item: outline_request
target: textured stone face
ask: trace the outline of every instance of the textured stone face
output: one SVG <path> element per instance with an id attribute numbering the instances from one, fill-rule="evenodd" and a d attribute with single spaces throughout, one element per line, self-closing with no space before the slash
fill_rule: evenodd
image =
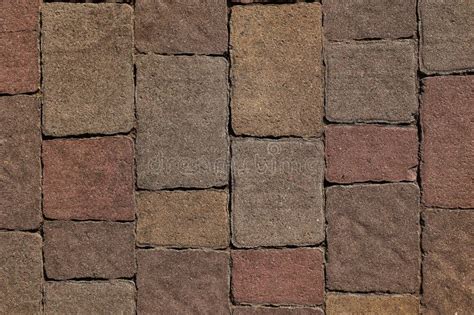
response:
<path id="1" fill-rule="evenodd" d="M 232 252 L 232 292 L 235 300 L 240 303 L 281 304 L 316 305 L 322 304 L 324 288 L 323 259 L 323 254 L 320 249 L 298 249 L 241 250 Z"/>
<path id="2" fill-rule="evenodd" d="M 0 20 L 0 33 L 30 31 L 37 31 L 39 24 L 39 10 L 40 0 L 11 0 L 9 1 L 2 1 L 0 4 L 0 12 L 2 12 L 2 17 Z"/>
<path id="3" fill-rule="evenodd" d="M 233 310 L 233 315 L 322 315 L 325 313 L 321 309 L 317 308 L 290 308 L 282 307 L 278 308 L 270 307 L 238 307 Z"/>
<path id="4" fill-rule="evenodd" d="M 229 242 L 228 203 L 228 194 L 224 191 L 177 191 L 173 192 L 141 192 L 138 197 L 138 214 L 137 237 L 139 243 L 178 247 L 201 247 L 224 248 L 228 246 Z"/>
<path id="5" fill-rule="evenodd" d="M 331 293 L 326 296 L 326 314 L 329 315 L 352 314 L 366 314 L 389 315 L 415 315 L 419 314 L 419 302 L 418 297 L 406 295 L 382 295 L 384 296 L 368 295 L 336 294 Z"/>
<path id="6" fill-rule="evenodd" d="M 143 52 L 170 53 L 222 54 L 227 51 L 228 38 L 227 23 L 227 1 L 213 0 L 136 0 L 136 17 L 135 28 L 136 46 L 139 51 Z"/>
<path id="7" fill-rule="evenodd" d="M 229 152 L 227 131 L 228 103 L 227 63 L 224 58 L 197 56 L 164 56 L 151 55 L 138 58 L 137 73 L 137 111 L 138 119 L 137 152 L 138 184 L 139 188 L 154 189 L 185 187 L 200 188 L 226 185 L 228 181 L 228 168 Z"/>
<path id="8" fill-rule="evenodd" d="M 416 79 L 416 70 L 417 66 L 414 41 L 409 40 L 402 41 L 376 41 L 349 43 L 328 43 L 325 48 L 328 69 L 326 118 L 331 121 L 346 122 L 362 121 L 373 122 L 412 122 L 418 107 Z"/>
<path id="9" fill-rule="evenodd" d="M 101 138 L 77 140 L 59 140 L 45 141 L 43 145 L 43 154 L 44 174 L 43 181 L 44 207 L 43 211 L 46 217 L 55 219 L 98 220 L 134 220 L 134 202 L 133 141 L 127 137 L 109 137 Z"/>
<path id="10" fill-rule="evenodd" d="M 429 210 L 423 213 L 424 225 L 423 232 L 423 249 L 425 254 L 423 262 L 423 297 L 424 313 L 429 314 L 470 314 L 474 308 L 474 301 L 472 295 L 472 288 L 474 284 L 474 242 L 474 212 L 470 210 Z"/>
<path id="11" fill-rule="evenodd" d="M 196 313 L 203 314 L 209 312 L 213 314 L 230 314 L 229 305 L 229 287 L 228 283 L 229 255 L 224 252 L 188 250 L 184 251 L 166 250 L 138 250 L 138 271 L 137 275 L 138 297 L 138 314 L 189 314 Z"/>
<path id="12" fill-rule="evenodd" d="M 474 143 L 472 139 L 474 132 L 474 76 L 457 76 L 455 77 L 440 77 L 425 79 L 424 84 L 424 92 L 422 96 L 421 111 L 421 122 L 423 130 L 421 176 L 423 192 L 422 197 L 425 204 L 429 206 L 435 206 L 451 208 L 474 208 L 474 199 L 473 195 L 474 189 Z"/>
<path id="13" fill-rule="evenodd" d="M 232 200 L 233 244 L 239 247 L 270 246 L 317 244 L 324 239 L 323 191 L 324 164 L 323 145 L 320 141 L 264 140 L 240 140 L 234 139 L 232 148 L 233 156 L 233 183 Z"/>
<path id="14" fill-rule="evenodd" d="M 43 5 L 42 14 L 42 41 L 44 104 L 43 118 L 45 134 L 57 136 L 100 133 L 107 134 L 129 131 L 133 127 L 134 111 L 133 47 L 132 36 L 132 9 L 129 5 L 107 4 L 75 4 L 52 3 Z"/>
<path id="15" fill-rule="evenodd" d="M 333 126 L 328 127 L 325 132 L 327 169 L 326 178 L 329 182 L 346 183 L 373 181 L 415 181 L 417 176 L 418 154 L 418 137 L 416 128 L 387 127 L 379 126 Z"/>
<path id="16" fill-rule="evenodd" d="M 232 126 L 235 133 L 240 134 L 263 136 L 282 136 L 286 135 L 315 136 L 322 134 L 323 101 L 322 47 L 321 31 L 322 23 L 320 4 L 316 3 L 272 6 L 233 6 L 231 18 L 232 98 Z"/>
<path id="17" fill-rule="evenodd" d="M 399 184 L 336 186 L 328 188 L 326 194 L 326 216 L 328 224 L 327 234 L 328 248 L 327 276 L 328 286 L 331 290 L 336 290 L 366 292 L 378 291 L 400 293 L 410 293 L 418 291 L 419 283 L 420 251 L 419 246 L 419 188 L 413 184 Z"/>

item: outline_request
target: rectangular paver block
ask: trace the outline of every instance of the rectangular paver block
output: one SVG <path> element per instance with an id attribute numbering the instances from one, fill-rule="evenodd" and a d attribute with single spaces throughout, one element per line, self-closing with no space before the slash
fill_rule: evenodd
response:
<path id="1" fill-rule="evenodd" d="M 2 17 L 0 20 L 0 33 L 30 31 L 37 31 L 39 28 L 39 16 L 40 0 L 7 0 L 0 2 L 0 12 L 2 12 Z"/>
<path id="2" fill-rule="evenodd" d="M 369 295 L 347 294 L 339 294 L 331 293 L 326 296 L 326 314 L 329 315 L 354 314 L 366 314 L 389 315 L 419 315 L 419 301 L 418 297 L 407 295 Z"/>
<path id="3" fill-rule="evenodd" d="M 235 307 L 232 314 L 235 315 L 322 315 L 325 313 L 319 308 L 294 307 L 288 308 L 290 307 L 277 307 L 279 308 L 271 307 Z"/>

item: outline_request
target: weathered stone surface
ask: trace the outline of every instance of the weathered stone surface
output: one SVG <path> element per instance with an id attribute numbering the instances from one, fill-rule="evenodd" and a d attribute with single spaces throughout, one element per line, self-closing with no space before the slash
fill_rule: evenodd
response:
<path id="1" fill-rule="evenodd" d="M 292 308 L 286 307 L 281 307 L 277 308 L 273 307 L 236 307 L 232 314 L 235 315 L 324 315 L 324 313 L 321 309 L 317 308 L 305 308 L 297 307 L 299 308 L 291 307 Z"/>
<path id="2" fill-rule="evenodd" d="M 322 39 L 321 29 L 322 23 L 320 4 L 316 3 L 308 4 L 303 3 L 292 5 L 270 6 L 233 6 L 231 20 L 232 96 L 232 126 L 235 133 L 262 136 L 272 135 L 277 136 L 289 135 L 316 136 L 322 133 L 323 102 Z"/>
<path id="3" fill-rule="evenodd" d="M 136 0 L 136 15 L 135 30 L 136 46 L 139 51 L 143 52 L 170 53 L 222 54 L 227 51 L 228 38 L 227 21 L 227 1 L 213 0 L 158 0 Z"/>
<path id="4" fill-rule="evenodd" d="M 326 45 L 326 59 L 328 68 L 327 83 L 327 99 L 326 116 L 329 121 L 348 122 L 360 121 L 373 122 L 412 122 L 418 107 L 416 76 L 417 65 L 415 43 L 409 39 L 401 41 L 376 41 L 345 43 L 331 43 Z"/>
<path id="5" fill-rule="evenodd" d="M 44 252 L 45 270 L 48 278 L 62 280 L 76 278 L 117 278 L 132 277 L 135 273 L 135 248 L 134 225 L 130 223 L 100 222 L 46 221 L 43 227 L 44 237 Z"/>
<path id="6" fill-rule="evenodd" d="M 239 247 L 270 246 L 316 244 L 324 240 L 323 189 L 324 166 L 323 145 L 320 141 L 276 140 L 252 140 L 248 139 L 240 140 L 235 139 L 232 144 L 233 160 L 232 220 L 233 224 L 233 244 Z"/>
<path id="7" fill-rule="evenodd" d="M 329 293 L 326 297 L 326 314 L 329 315 L 352 314 L 366 314 L 389 315 L 419 315 L 419 301 L 417 297 L 408 295 L 363 295 L 339 294 Z"/>
<path id="8" fill-rule="evenodd" d="M 130 315 L 135 314 L 135 286 L 133 282 L 117 280 L 116 281 L 98 282 L 93 281 L 55 282 L 46 282 L 44 289 L 45 294 L 44 303 L 44 314 L 113 314 Z"/>
<path id="9" fill-rule="evenodd" d="M 138 116 L 137 155 L 138 184 L 139 188 L 154 189 L 185 187 L 200 188 L 226 185 L 228 181 L 229 148 L 227 131 L 228 97 L 227 61 L 223 58 L 196 56 L 166 56 L 148 55 L 137 59 L 137 112 Z"/>
<path id="10" fill-rule="evenodd" d="M 0 33 L 27 31 L 36 31 L 39 27 L 39 12 L 40 0 L 9 0 L 0 2 L 0 12 L 2 12 L 2 16 L 0 20 Z"/>
<path id="11" fill-rule="evenodd" d="M 327 275 L 328 288 L 332 290 L 370 292 L 375 291 L 399 293 L 408 293 L 417 292 L 419 285 L 420 250 L 419 245 L 419 189 L 415 184 L 395 183 L 393 184 L 341 186 L 334 186 L 327 189 L 326 196 L 326 216 L 328 224 L 327 234 L 328 248 Z"/>
<path id="12" fill-rule="evenodd" d="M 342 126 L 332 125 L 327 128 L 325 133 L 327 170 L 326 171 L 326 179 L 331 182 L 346 183 L 373 181 L 415 181 L 417 176 L 418 154 L 418 137 L 416 128 L 373 126 Z"/>
<path id="13" fill-rule="evenodd" d="M 51 3 L 43 5 L 42 16 L 42 47 L 44 102 L 43 116 L 44 132 L 49 135 L 60 136 L 76 134 L 86 134 L 95 133 L 108 134 L 131 131 L 134 121 L 134 93 L 132 15 L 132 9 L 129 5 L 107 4 L 80 4 Z"/>
<path id="14" fill-rule="evenodd" d="M 19 232 L 0 232 L 0 314 L 41 314 L 42 288 L 43 268 L 42 264 L 41 241 L 41 236 L 38 234 Z"/>
<path id="15" fill-rule="evenodd" d="M 240 250 L 232 252 L 232 291 L 234 299 L 239 303 L 284 304 L 318 305 L 323 303 L 324 290 L 323 252 L 318 249 L 303 248 L 296 249 Z"/>
<path id="16" fill-rule="evenodd" d="M 169 250 L 138 250 L 138 270 L 137 275 L 138 297 L 137 305 L 139 314 L 206 314 L 230 314 L 229 305 L 229 286 L 228 282 L 229 276 L 229 255 L 224 252 L 188 250 L 183 251 Z"/>
<path id="17" fill-rule="evenodd" d="M 422 302 L 424 306 L 423 313 L 428 314 L 470 314 L 474 308 L 474 302 L 472 291 L 474 284 L 474 232 L 474 210 L 428 210 L 423 213 L 424 224 L 423 235 L 423 249 L 425 254 L 423 262 L 423 295 Z"/>
<path id="18" fill-rule="evenodd" d="M 437 77 L 424 80 L 424 92 L 422 96 L 420 115 L 423 133 L 421 148 L 422 154 L 421 173 L 423 201 L 426 205 L 451 208 L 474 208 L 474 142 L 472 141 L 474 133 L 474 76 L 456 76 L 454 77 Z"/>
<path id="19" fill-rule="evenodd" d="M 102 138 L 75 140 L 57 140 L 45 141 L 43 145 L 43 162 L 44 166 L 43 187 L 44 198 L 43 203 L 45 217 L 56 219 L 99 220 L 135 220 L 134 202 L 133 141 L 127 137 L 107 137 Z"/>

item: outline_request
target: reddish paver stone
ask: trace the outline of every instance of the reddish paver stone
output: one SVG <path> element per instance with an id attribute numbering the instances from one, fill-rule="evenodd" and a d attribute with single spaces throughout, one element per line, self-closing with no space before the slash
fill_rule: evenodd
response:
<path id="1" fill-rule="evenodd" d="M 429 206 L 453 208 L 474 208 L 474 142 L 472 141 L 474 133 L 474 76 L 457 76 L 453 77 L 437 77 L 424 80 L 424 91 L 421 104 L 421 121 L 423 133 L 422 142 L 422 154 L 421 173 L 423 202 Z"/>
<path id="2" fill-rule="evenodd" d="M 232 252 L 232 291 L 235 301 L 239 303 L 283 304 L 314 305 L 319 305 L 323 303 L 324 287 L 323 256 L 322 250 L 317 249 L 302 248 L 304 249 L 279 249 L 257 250 L 238 250 Z"/>
<path id="3" fill-rule="evenodd" d="M 394 184 L 372 185 L 337 186 L 328 188 L 326 194 L 326 216 L 328 224 L 327 235 L 328 248 L 327 273 L 328 288 L 332 290 L 366 292 L 374 291 L 400 293 L 412 293 L 418 291 L 420 278 L 419 271 L 420 267 L 419 224 L 419 190 L 416 185 L 407 183 L 392 183 Z"/>
<path id="4" fill-rule="evenodd" d="M 338 126 L 332 125 L 327 128 L 325 133 L 327 170 L 326 171 L 326 179 L 331 182 L 346 183 L 372 181 L 415 181 L 417 176 L 418 154 L 418 143 L 417 128 L 412 128 L 373 126 Z"/>
<path id="5" fill-rule="evenodd" d="M 44 244 L 43 248 L 46 274 L 48 278 L 62 280 L 76 278 L 119 278 L 132 277 L 135 273 L 135 246 L 134 223 L 102 222 L 46 221 L 43 226 L 44 238 Z"/>
<path id="6" fill-rule="evenodd" d="M 43 145 L 43 154 L 44 174 L 43 178 L 44 212 L 46 217 L 55 219 L 100 220 L 134 220 L 134 202 L 133 141 L 127 137 L 106 137 L 101 138 L 74 140 L 57 140 L 45 141 Z"/>
<path id="7" fill-rule="evenodd" d="M 139 314 L 229 314 L 229 258 L 228 253 L 212 251 L 183 250 L 179 251 L 173 250 L 138 250 L 138 269 L 137 276 L 138 298 L 137 306 Z"/>
<path id="8" fill-rule="evenodd" d="M 326 315 L 357 314 L 397 315 L 419 315 L 419 301 L 418 297 L 407 295 L 365 295 L 339 294 L 329 293 L 326 297 Z"/>
<path id="9" fill-rule="evenodd" d="M 281 307 L 277 308 L 273 307 L 236 307 L 232 314 L 235 315 L 324 315 L 324 313 L 321 309 L 317 308 L 288 307 Z"/>
<path id="10" fill-rule="evenodd" d="M 0 33 L 27 31 L 36 31 L 39 27 L 39 14 L 40 0 L 6 0 L 0 2 L 0 11 L 2 15 L 0 19 Z"/>

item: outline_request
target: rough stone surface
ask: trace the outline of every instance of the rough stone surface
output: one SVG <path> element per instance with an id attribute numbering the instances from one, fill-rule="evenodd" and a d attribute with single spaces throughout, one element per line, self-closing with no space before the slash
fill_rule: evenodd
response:
<path id="1" fill-rule="evenodd" d="M 295 308 L 281 307 L 277 308 L 271 307 L 236 307 L 232 314 L 235 315 L 324 315 L 324 313 L 321 309 L 317 308 L 299 308 L 301 307 Z"/>
<path id="2" fill-rule="evenodd" d="M 393 183 L 395 184 L 340 186 L 334 186 L 327 189 L 326 196 L 326 215 L 328 224 L 327 235 L 328 248 L 327 273 L 328 288 L 332 290 L 366 292 L 381 291 L 379 292 L 410 293 L 417 292 L 419 285 L 420 250 L 419 241 L 420 228 L 419 223 L 419 190 L 416 185 L 405 183 Z"/>
<path id="3" fill-rule="evenodd" d="M 423 262 L 423 297 L 422 302 L 424 306 L 423 313 L 428 314 L 470 314 L 474 308 L 474 302 L 472 291 L 474 284 L 474 232 L 474 209 L 472 210 L 428 210 L 423 213 L 423 217 L 425 225 L 423 231 L 423 248 L 425 256 Z"/>
<path id="4" fill-rule="evenodd" d="M 329 315 L 354 314 L 366 314 L 389 315 L 419 315 L 419 301 L 417 297 L 408 295 L 363 295 L 339 294 L 329 293 L 326 298 L 326 314 Z"/>
<path id="5" fill-rule="evenodd" d="M 148 244 L 178 247 L 201 247 L 224 248 L 229 245 L 229 222 L 227 205 L 228 201 L 228 193 L 224 191 L 198 191 L 152 192 L 141 192 L 138 196 L 138 208 L 137 241 L 141 244 Z"/>
<path id="6" fill-rule="evenodd" d="M 43 248 L 46 274 L 48 278 L 60 280 L 76 278 L 119 278 L 132 277 L 135 273 L 135 248 L 134 225 L 130 223 L 50 221 L 45 223 L 43 227 L 44 237 L 44 244 Z"/>
<path id="7" fill-rule="evenodd" d="M 43 268 L 42 264 L 41 241 L 41 236 L 38 234 L 19 232 L 0 232 L 0 314 L 41 314 L 42 288 Z"/>
<path id="8" fill-rule="evenodd" d="M 228 41 L 227 16 L 227 1 L 215 0 L 136 0 L 136 15 L 135 30 L 136 46 L 139 51 L 143 52 L 170 53 L 222 54 L 227 51 Z"/>
<path id="9" fill-rule="evenodd" d="M 286 135 L 317 136 L 323 132 L 323 100 L 322 41 L 322 21 L 320 3 L 302 3 L 301 4 L 272 6 L 237 6 L 232 9 L 231 22 L 232 94 L 232 128 L 236 134 L 264 136 L 282 136 Z"/>
<path id="10" fill-rule="evenodd" d="M 0 19 L 0 33 L 28 31 L 37 31 L 39 24 L 39 12 L 40 0 L 10 0 L 6 1 L 1 1 L 0 6 L 0 11 L 2 15 Z"/>
<path id="11" fill-rule="evenodd" d="M 45 216 L 52 219 L 103 220 L 135 220 L 134 203 L 133 141 L 127 137 L 107 137 L 102 138 L 75 140 L 57 140 L 45 141 L 43 145 L 43 162 L 44 166 L 43 187 L 43 208 Z"/>
<path id="12" fill-rule="evenodd" d="M 414 122 L 414 116 L 418 109 L 416 78 L 417 63 L 416 58 L 415 42 L 410 40 L 402 41 L 374 41 L 346 43 L 331 43 L 326 45 L 326 63 L 328 68 L 327 77 L 327 99 L 326 116 L 329 121 L 346 122 L 362 121 L 371 122 Z"/>
<path id="13" fill-rule="evenodd" d="M 233 160 L 232 218 L 233 226 L 233 244 L 239 247 L 270 246 L 316 244 L 324 240 L 323 190 L 324 164 L 323 144 L 319 141 L 277 140 L 239 140 L 235 139 L 232 144 Z"/>
<path id="14" fill-rule="evenodd" d="M 81 4 L 49 3 L 42 6 L 42 47 L 44 102 L 43 117 L 44 133 L 55 136 L 79 134 L 110 134 L 120 132 L 127 132 L 132 129 L 134 121 L 134 86 L 132 20 L 132 9 L 129 5 L 107 4 Z"/>
<path id="15" fill-rule="evenodd" d="M 230 314 L 229 305 L 229 286 L 228 282 L 229 274 L 229 255 L 224 252 L 188 250 L 183 251 L 167 250 L 138 250 L 138 270 L 137 275 L 138 297 L 137 307 L 139 314 Z"/>
<path id="16" fill-rule="evenodd" d="M 39 228 L 42 218 L 41 209 L 41 123 L 39 102 L 35 97 L 29 96 L 0 97 L 0 216 L 0 228 L 7 229 L 18 229 L 31 230 Z"/>
<path id="17" fill-rule="evenodd" d="M 423 202 L 429 206 L 453 208 L 474 208 L 474 142 L 472 141 L 474 133 L 474 76 L 456 76 L 454 77 L 440 77 L 425 79 L 424 84 L 424 91 L 421 104 L 421 123 L 423 132 L 421 173 Z"/>
<path id="18" fill-rule="evenodd" d="M 332 125 L 327 128 L 325 133 L 327 170 L 326 171 L 326 179 L 331 182 L 346 183 L 374 181 L 414 181 L 417 177 L 418 153 L 418 143 L 417 128 L 412 128 L 373 126 L 338 126 Z"/>
<path id="19" fill-rule="evenodd" d="M 302 248 L 298 249 L 240 250 L 232 252 L 232 291 L 234 299 L 239 303 L 282 304 L 319 305 L 323 303 L 324 287 L 323 254 L 321 250 L 317 249 Z"/>
<path id="20" fill-rule="evenodd" d="M 197 56 L 165 56 L 149 55 L 138 58 L 137 71 L 137 109 L 138 119 L 137 154 L 138 187 L 148 189 L 157 189 L 183 187 L 200 188 L 227 185 L 228 178 L 229 149 L 227 131 L 228 109 L 228 90 L 227 63 L 224 58 Z"/>

